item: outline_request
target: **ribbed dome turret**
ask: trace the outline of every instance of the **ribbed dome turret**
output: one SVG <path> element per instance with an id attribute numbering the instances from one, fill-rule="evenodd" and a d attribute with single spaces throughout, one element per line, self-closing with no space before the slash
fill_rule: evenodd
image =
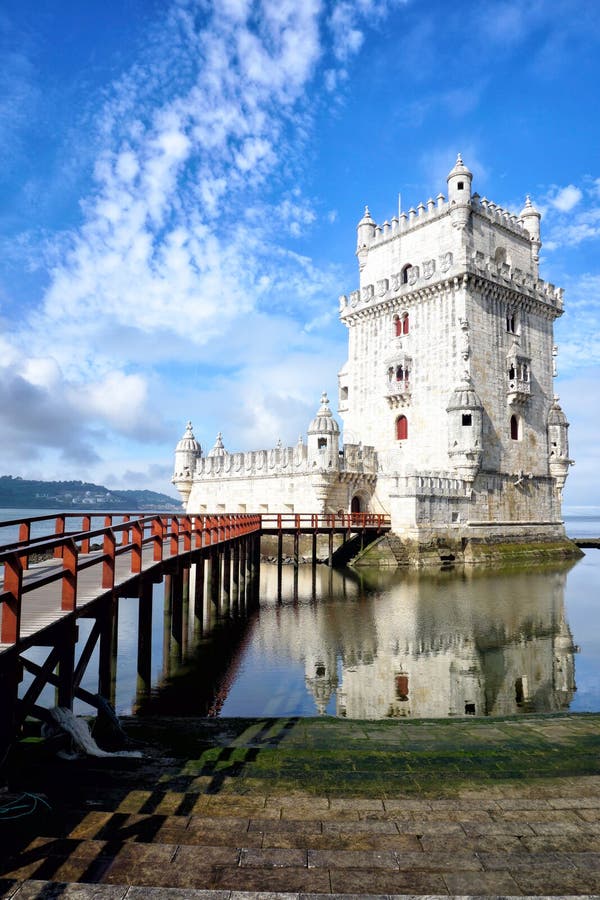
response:
<path id="1" fill-rule="evenodd" d="M 327 393 L 323 392 L 321 399 L 321 405 L 315 417 L 310 424 L 308 430 L 308 434 L 332 434 L 339 435 L 340 431 L 339 425 L 333 417 L 329 404 Z"/>
<path id="2" fill-rule="evenodd" d="M 526 219 L 532 217 L 539 219 L 541 218 L 541 215 L 537 209 L 532 205 L 531 199 L 529 195 L 527 195 L 525 205 L 520 214 L 520 219 Z"/>
<path id="3" fill-rule="evenodd" d="M 201 454 L 201 446 L 197 440 L 196 440 L 194 435 L 191 421 L 188 421 L 185 432 L 183 436 L 176 446 L 176 452 L 180 451 L 183 452 L 190 452 L 199 455 Z"/>
<path id="4" fill-rule="evenodd" d="M 568 421 L 563 411 L 558 402 L 559 398 L 555 396 L 549 411 L 547 421 L 548 425 L 557 425 L 568 426 Z"/>
<path id="5" fill-rule="evenodd" d="M 208 454 L 208 457 L 221 457 L 227 455 L 227 451 L 224 447 L 222 439 L 222 433 L 218 432 L 215 444 Z"/>
<path id="6" fill-rule="evenodd" d="M 447 176 L 447 181 L 456 176 L 464 176 L 472 179 L 472 173 L 464 164 L 460 153 L 458 153 L 456 162 L 454 166 Z"/>
<path id="7" fill-rule="evenodd" d="M 473 386 L 471 379 L 466 376 L 455 388 L 450 397 L 447 409 L 448 412 L 459 409 L 481 409 L 483 405 Z"/>

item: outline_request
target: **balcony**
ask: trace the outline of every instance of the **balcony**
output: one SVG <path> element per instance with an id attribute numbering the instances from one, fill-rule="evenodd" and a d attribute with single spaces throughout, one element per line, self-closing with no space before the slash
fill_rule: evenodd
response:
<path id="1" fill-rule="evenodd" d="M 390 408 L 409 405 L 411 393 L 410 381 L 406 379 L 397 380 L 396 378 L 386 379 L 384 385 L 384 394 L 388 402 Z"/>
<path id="2" fill-rule="evenodd" d="M 509 379 L 508 385 L 507 396 L 508 404 L 521 404 L 526 402 L 529 398 L 531 394 L 531 385 L 529 379 L 519 378 Z"/>

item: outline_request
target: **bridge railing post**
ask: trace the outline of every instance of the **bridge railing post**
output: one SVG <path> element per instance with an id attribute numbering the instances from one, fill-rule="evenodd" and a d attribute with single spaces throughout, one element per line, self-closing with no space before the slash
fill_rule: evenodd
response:
<path id="1" fill-rule="evenodd" d="M 64 534 L 65 530 L 65 515 L 57 515 L 55 522 L 55 535 L 59 537 Z M 53 554 L 55 558 L 62 558 L 63 546 L 59 544 L 54 550 Z"/>
<path id="2" fill-rule="evenodd" d="M 184 551 L 191 551 L 191 518 L 188 516 L 183 516 L 181 520 L 183 535 L 183 547 Z"/>
<path id="3" fill-rule="evenodd" d="M 136 575 L 142 571 L 142 557 L 143 535 L 143 528 L 141 523 L 137 520 L 131 525 L 132 539 L 131 564 L 131 572 Z"/>
<path id="4" fill-rule="evenodd" d="M 130 528 L 125 528 L 122 530 L 121 545 L 126 547 L 130 542 Z M 123 525 L 130 522 L 130 517 L 128 514 L 124 514 L 122 520 Z"/>
<path id="5" fill-rule="evenodd" d="M 21 522 L 19 529 L 19 541 L 28 543 L 30 539 L 31 529 L 31 521 Z M 28 570 L 28 554 L 24 554 L 20 556 L 21 565 L 23 570 Z"/>
<path id="6" fill-rule="evenodd" d="M 164 526 L 162 517 L 158 516 L 152 519 L 151 528 L 152 527 L 153 559 L 156 563 L 162 561 L 163 557 Z"/>
<path id="7" fill-rule="evenodd" d="M 20 556 L 15 553 L 7 557 L 4 562 L 4 600 L 1 607 L 0 643 L 13 644 L 20 638 L 20 630 L 23 569 Z"/>
<path id="8" fill-rule="evenodd" d="M 113 589 L 115 580 L 115 559 L 116 543 L 115 534 L 112 528 L 107 528 L 104 533 L 103 546 L 103 550 L 104 560 L 102 566 L 102 589 Z"/>
<path id="9" fill-rule="evenodd" d="M 172 516 L 171 519 L 170 544 L 170 556 L 174 556 L 178 554 L 179 544 L 179 520 L 177 516 Z"/>
<path id="10" fill-rule="evenodd" d="M 84 515 L 82 518 L 82 524 L 81 528 L 82 532 L 89 532 L 91 529 L 91 515 Z M 81 553 L 90 553 L 90 539 L 87 535 L 81 542 Z"/>
<path id="11" fill-rule="evenodd" d="M 63 571 L 61 597 L 61 609 L 64 611 L 74 611 L 76 607 L 77 583 L 78 553 L 78 548 L 74 540 L 67 540 L 63 546 Z"/>

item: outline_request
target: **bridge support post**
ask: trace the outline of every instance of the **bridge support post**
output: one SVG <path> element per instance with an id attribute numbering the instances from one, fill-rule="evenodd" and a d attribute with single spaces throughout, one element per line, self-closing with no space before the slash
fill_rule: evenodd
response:
<path id="1" fill-rule="evenodd" d="M 170 622 L 171 629 L 170 642 L 170 647 L 171 663 L 177 665 L 182 661 L 183 648 L 183 570 L 179 567 L 177 571 L 172 577 L 171 608 L 172 612 Z"/>
<path id="2" fill-rule="evenodd" d="M 205 560 L 203 554 L 198 560 L 194 567 L 194 633 L 199 632 L 201 635 L 203 630 L 204 610 L 204 590 L 205 568 Z"/>
<path id="3" fill-rule="evenodd" d="M 242 537 L 240 541 L 240 559 L 239 572 L 240 594 L 240 612 L 244 615 L 247 611 L 247 580 L 246 576 L 247 558 L 247 537 Z"/>
<path id="4" fill-rule="evenodd" d="M 164 595 L 163 618 L 163 672 L 166 678 L 170 675 L 171 655 L 170 651 L 171 639 L 172 599 L 172 578 L 170 574 L 165 574 L 164 579 Z"/>
<path id="5" fill-rule="evenodd" d="M 7 754 L 15 738 L 16 711 L 18 695 L 20 665 L 16 650 L 14 646 L 6 655 L 6 660 L 0 672 L 0 708 L 3 712 L 0 716 L 0 771 Z"/>
<path id="6" fill-rule="evenodd" d="M 334 535 L 333 533 L 333 529 L 330 529 L 328 537 L 328 566 L 332 568 L 333 562 L 333 539 Z"/>
<path id="7" fill-rule="evenodd" d="M 222 554 L 223 563 L 222 574 L 222 611 L 224 615 L 230 615 L 231 609 L 231 549 L 228 543 L 223 547 Z"/>
<path id="8" fill-rule="evenodd" d="M 137 659 L 137 674 L 136 697 L 137 703 L 142 698 L 149 695 L 151 688 L 151 664 L 152 642 L 152 620 L 153 586 L 150 581 L 142 580 L 140 584 L 138 602 L 138 636 Z"/>
<path id="9" fill-rule="evenodd" d="M 282 602 L 282 581 L 283 559 L 283 533 L 281 528 L 278 533 L 277 552 L 277 598 L 278 602 Z"/>
<path id="10" fill-rule="evenodd" d="M 186 565 L 183 569 L 182 576 L 182 642 L 182 652 L 185 657 L 188 648 L 189 622 L 190 598 L 190 566 Z"/>
<path id="11" fill-rule="evenodd" d="M 293 544 L 293 595 L 295 601 L 298 597 L 299 558 L 299 532 L 297 529 L 294 533 Z"/>
<path id="12" fill-rule="evenodd" d="M 220 577 L 220 555 L 217 547 L 213 547 L 210 552 L 209 561 L 209 590 L 211 603 L 214 603 L 216 611 L 219 612 L 219 601 L 220 587 L 219 583 Z"/>
<path id="13" fill-rule="evenodd" d="M 240 575 L 240 544 L 239 539 L 235 539 L 233 546 L 232 561 L 232 602 L 233 612 L 236 617 L 239 613 L 239 604 L 240 593 L 239 589 Z"/>

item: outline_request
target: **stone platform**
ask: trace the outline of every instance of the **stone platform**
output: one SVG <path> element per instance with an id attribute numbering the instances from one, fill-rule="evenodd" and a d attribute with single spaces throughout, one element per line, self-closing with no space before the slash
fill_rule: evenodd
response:
<path id="1" fill-rule="evenodd" d="M 39 746 L 23 746 L 13 760 L 6 789 L 2 792 L 0 895 L 21 900 L 34 897 L 163 898 L 198 900 L 241 900 L 252 897 L 320 897 L 600 895 L 600 715 L 555 715 L 489 720 L 358 722 L 330 719 L 229 720 L 126 720 L 126 732 L 141 743 L 144 758 L 83 759 L 70 762 L 44 756 Z M 8 819 L 5 811 L 12 806 L 20 817 Z"/>

